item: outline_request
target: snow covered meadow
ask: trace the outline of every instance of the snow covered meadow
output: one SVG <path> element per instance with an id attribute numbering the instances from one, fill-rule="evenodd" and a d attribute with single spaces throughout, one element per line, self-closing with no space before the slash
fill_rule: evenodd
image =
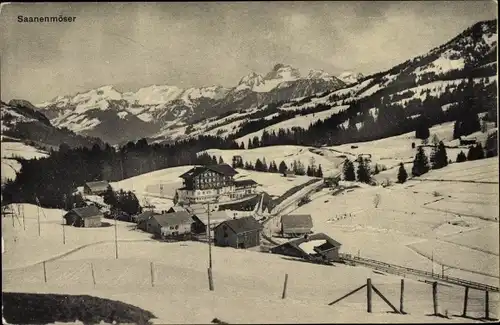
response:
<path id="1" fill-rule="evenodd" d="M 17 173 L 21 169 L 21 165 L 15 158 L 22 158 L 27 159 L 40 158 L 48 156 L 48 154 L 34 147 L 25 144 L 15 139 L 10 138 L 6 139 L 2 136 L 1 149 L 1 179 L 2 183 L 9 179 L 15 179 Z"/>

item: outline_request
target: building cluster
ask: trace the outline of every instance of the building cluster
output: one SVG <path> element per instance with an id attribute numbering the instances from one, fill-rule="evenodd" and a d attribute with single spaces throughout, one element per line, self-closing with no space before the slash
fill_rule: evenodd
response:
<path id="1" fill-rule="evenodd" d="M 252 180 L 235 180 L 234 176 L 238 173 L 232 167 L 226 164 L 209 166 L 195 167 L 180 176 L 184 181 L 183 187 L 177 190 L 177 204 L 169 209 L 160 213 L 150 210 L 144 211 L 128 220 L 135 223 L 137 229 L 152 234 L 155 238 L 164 239 L 182 240 L 206 237 L 208 230 L 215 246 L 242 248 L 249 248 L 259 246 L 261 241 L 262 224 L 255 219 L 252 212 L 238 216 L 242 211 L 218 210 L 218 203 L 225 200 L 232 201 L 256 194 L 257 183 Z M 311 215 L 299 215 L 291 214 L 281 216 L 280 220 L 279 235 L 284 238 L 296 238 L 284 244 L 274 247 L 271 252 L 286 255 L 308 259 L 321 259 L 334 260 L 338 257 L 339 243 L 323 234 L 312 234 L 313 223 Z M 95 204 L 84 207 L 74 208 L 64 216 L 67 225 L 78 227 L 102 227 L 101 220 L 104 216 L 101 210 Z M 101 195 L 110 189 L 109 183 L 104 181 L 86 183 L 83 190 L 86 195 Z M 314 248 L 314 252 L 307 252 L 301 248 L 301 244 L 313 240 L 323 240 L 324 243 Z"/>

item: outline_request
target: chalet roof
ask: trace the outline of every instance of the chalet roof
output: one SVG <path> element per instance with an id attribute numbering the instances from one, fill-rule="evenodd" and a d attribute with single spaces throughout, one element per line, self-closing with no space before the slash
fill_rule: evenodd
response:
<path id="1" fill-rule="evenodd" d="M 155 215 L 151 218 L 153 218 L 161 225 L 159 226 L 165 227 L 193 222 L 192 215 L 189 213 L 185 211 L 181 211 L 179 212 L 175 212 L 163 214 Z"/>
<path id="2" fill-rule="evenodd" d="M 225 164 L 216 164 L 218 165 L 198 166 L 191 169 L 185 173 L 179 176 L 181 178 L 191 178 L 196 176 L 208 170 L 215 171 L 213 172 L 227 176 L 233 176 L 239 173 L 230 166 L 231 165 Z"/>
<path id="3" fill-rule="evenodd" d="M 229 220 L 233 218 L 234 217 L 230 213 L 225 210 L 221 211 L 215 211 L 210 213 L 210 224 L 214 226 L 219 224 L 227 220 Z M 208 224 L 208 213 L 206 212 L 201 212 L 199 213 L 195 213 L 194 216 L 196 218 L 202 222 L 206 225 Z"/>
<path id="4" fill-rule="evenodd" d="M 75 208 L 68 212 L 65 216 L 65 217 L 70 213 L 74 213 L 77 215 L 82 218 L 88 218 L 97 216 L 101 215 L 101 213 L 99 209 L 95 206 L 92 205 L 88 206 L 79 208 Z"/>
<path id="5" fill-rule="evenodd" d="M 305 257 L 310 255 L 304 251 L 300 246 L 302 243 L 310 241 L 320 240 L 324 240 L 327 242 L 314 248 L 314 251 L 319 254 L 320 254 L 332 248 L 340 248 L 341 244 L 327 235 L 323 233 L 317 233 L 308 236 L 307 239 L 303 237 L 292 240 L 272 248 L 271 251 L 275 252 L 279 252 L 281 247 L 287 247 L 291 248 L 297 252 L 301 255 Z"/>
<path id="6" fill-rule="evenodd" d="M 222 225 L 225 225 L 231 229 L 237 234 L 243 233 L 245 232 L 259 230 L 259 232 L 262 228 L 262 225 L 254 218 L 250 216 L 246 217 L 244 217 L 236 219 L 233 219 L 227 220 L 221 223 L 216 227 L 218 227 Z"/>
<path id="7" fill-rule="evenodd" d="M 99 191 L 107 190 L 108 186 L 109 188 L 109 183 L 106 181 L 95 181 L 93 182 L 86 182 L 85 185 L 87 185 L 91 190 L 96 191 L 96 190 Z"/>
<path id="8" fill-rule="evenodd" d="M 311 215 L 301 214 L 291 214 L 289 215 L 285 215 L 281 216 L 281 221 L 284 228 L 312 228 L 313 224 Z"/>
<path id="9" fill-rule="evenodd" d="M 154 211 L 148 210 L 143 212 L 142 213 L 135 216 L 134 219 L 138 222 L 146 220 L 150 218 L 156 214 Z"/>
<path id="10" fill-rule="evenodd" d="M 168 211 L 176 212 L 187 211 L 186 209 L 180 206 L 172 206 Z"/>
<path id="11" fill-rule="evenodd" d="M 254 180 L 250 179 L 247 179 L 243 180 L 235 180 L 234 183 L 237 186 L 242 186 L 259 185 Z"/>

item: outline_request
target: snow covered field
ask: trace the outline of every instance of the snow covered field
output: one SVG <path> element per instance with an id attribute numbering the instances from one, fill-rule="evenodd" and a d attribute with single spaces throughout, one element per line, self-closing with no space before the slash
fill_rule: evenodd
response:
<path id="1" fill-rule="evenodd" d="M 441 272 L 441 265 L 452 266 L 446 274 L 499 286 L 498 242 L 499 238 L 498 218 L 498 185 L 455 182 L 420 181 L 416 180 L 386 188 L 380 187 L 367 187 L 351 190 L 333 197 L 326 189 L 322 195 L 315 195 L 312 202 L 297 209 L 294 213 L 312 214 L 315 232 L 324 232 L 343 244 L 342 251 L 395 264 L 403 265 L 424 270 L 433 269 L 432 257 L 436 271 Z M 452 165 L 443 169 L 430 172 L 422 177 L 445 177 L 447 173 L 454 174 L 459 166 L 463 171 L 478 169 L 469 179 L 477 178 L 482 179 L 481 171 L 488 175 L 498 164 L 498 157 Z M 462 213 L 466 206 L 475 212 Z M 376 196 L 380 202 L 375 209 Z"/>
<path id="2" fill-rule="evenodd" d="M 433 312 L 430 285 L 406 279 L 405 309 L 410 315 L 395 315 L 378 297 L 374 297 L 372 314 L 366 313 L 366 294 L 362 291 L 332 306 L 326 304 L 363 284 L 369 276 L 374 284 L 395 306 L 399 298 L 399 277 L 377 274 L 366 268 L 342 266 L 331 267 L 291 261 L 281 256 L 250 251 L 213 247 L 213 258 L 215 292 L 210 292 L 207 287 L 207 248 L 205 244 L 192 242 L 183 243 L 129 242 L 119 244 L 122 253 L 119 259 L 114 259 L 114 247 L 112 243 L 85 248 L 55 261 L 47 263 L 47 284 L 43 279 L 42 267 L 38 265 L 18 270 L 3 272 L 3 286 L 6 291 L 18 291 L 86 294 L 123 301 L 151 311 L 158 317 L 153 323 L 207 323 L 215 317 L 231 323 L 340 322 L 440 322 L 444 319 L 425 316 Z M 450 314 L 459 314 L 462 307 L 462 289 L 441 287 L 439 295 L 441 311 L 448 310 Z M 470 294 L 469 314 L 480 316 L 484 307 L 482 294 L 472 290 Z M 289 275 L 286 300 L 281 299 L 282 287 L 285 274 Z M 154 288 L 151 284 L 150 262 L 154 263 Z M 90 266 L 92 262 L 97 283 L 94 289 Z M 490 304 L 498 302 L 496 295 L 491 295 Z M 445 322 L 458 322 L 457 317 Z"/>
<path id="3" fill-rule="evenodd" d="M 21 142 L 17 142 L 4 141 L 4 137 L 2 135 L 1 148 L 1 182 L 4 183 L 8 179 L 14 180 L 16 176 L 16 173 L 20 171 L 21 165 L 17 160 L 13 159 L 18 157 L 26 159 L 41 158 L 49 155 L 45 152 L 41 151 L 31 146 L 26 145 Z"/>
<path id="4" fill-rule="evenodd" d="M 222 157 L 225 162 L 231 164 L 233 156 L 241 156 L 244 162 L 252 162 L 254 165 L 256 160 L 265 158 L 268 166 L 273 159 L 279 168 L 280 161 L 285 161 L 289 169 L 294 160 L 303 164 L 306 169 L 311 162 L 312 158 L 317 168 L 321 163 L 322 170 L 324 175 L 337 174 L 339 166 L 344 160 L 344 158 L 339 158 L 338 155 L 333 154 L 329 155 L 321 155 L 311 152 L 311 149 L 320 152 L 321 150 L 310 147 L 287 145 L 283 146 L 274 146 L 251 149 L 227 150 L 214 149 L 206 150 L 205 152 L 212 156 Z"/>

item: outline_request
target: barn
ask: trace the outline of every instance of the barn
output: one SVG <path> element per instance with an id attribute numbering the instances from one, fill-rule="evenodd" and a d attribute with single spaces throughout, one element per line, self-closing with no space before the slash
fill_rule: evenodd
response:
<path id="1" fill-rule="evenodd" d="M 94 182 L 88 182 L 84 184 L 84 194 L 89 195 L 99 195 L 104 194 L 107 190 L 111 188 L 110 184 L 106 181 L 96 181 Z"/>
<path id="2" fill-rule="evenodd" d="M 72 225 L 76 227 L 84 227 L 88 228 L 97 227 L 101 227 L 101 219 L 103 215 L 99 209 L 95 206 L 91 205 L 92 206 L 88 206 L 80 208 L 75 208 L 70 211 L 63 216 L 65 220 L 67 225 Z"/>
<path id="3" fill-rule="evenodd" d="M 280 232 L 283 237 L 294 237 L 303 236 L 304 234 L 308 234 L 312 233 L 313 224 L 311 215 L 299 214 L 293 215 L 283 215 L 281 218 L 281 228 Z"/>
<path id="4" fill-rule="evenodd" d="M 214 228 L 214 245 L 224 247 L 228 246 L 235 248 L 251 248 L 260 245 L 260 233 L 262 229 L 262 225 L 253 217 L 244 217 L 237 219 L 233 219 L 224 221 Z"/>

